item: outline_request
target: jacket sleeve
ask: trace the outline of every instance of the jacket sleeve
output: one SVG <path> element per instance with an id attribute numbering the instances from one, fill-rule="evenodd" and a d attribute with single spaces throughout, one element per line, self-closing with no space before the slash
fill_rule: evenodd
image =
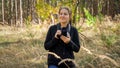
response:
<path id="1" fill-rule="evenodd" d="M 55 44 L 59 41 L 54 37 L 55 36 L 51 34 L 53 33 L 51 33 L 53 29 L 53 26 L 51 26 L 48 31 L 47 34 L 44 44 L 44 48 L 47 50 L 49 50 L 55 45 L 57 45 Z M 53 36 L 53 37 L 52 38 L 52 36 Z"/>
<path id="2" fill-rule="evenodd" d="M 80 44 L 79 35 L 77 29 L 74 29 L 74 32 L 73 39 L 71 39 L 71 40 L 68 44 L 68 45 L 73 51 L 78 52 L 80 49 Z"/>

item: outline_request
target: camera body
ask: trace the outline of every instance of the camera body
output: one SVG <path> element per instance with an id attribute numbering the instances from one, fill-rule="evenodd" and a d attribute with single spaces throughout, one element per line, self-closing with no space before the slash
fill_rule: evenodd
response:
<path id="1" fill-rule="evenodd" d="M 62 33 L 61 34 L 65 36 L 67 36 L 67 28 L 64 28 L 64 26 L 61 30 Z"/>
<path id="2" fill-rule="evenodd" d="M 61 29 L 61 35 L 59 35 L 56 36 L 58 37 L 59 39 L 62 34 L 63 35 L 66 36 L 67 36 L 67 28 L 64 27 Z"/>

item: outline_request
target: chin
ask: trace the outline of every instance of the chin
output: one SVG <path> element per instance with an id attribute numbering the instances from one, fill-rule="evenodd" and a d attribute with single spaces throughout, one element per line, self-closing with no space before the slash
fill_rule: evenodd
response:
<path id="1" fill-rule="evenodd" d="M 59 22 L 66 23 L 66 21 L 65 21 L 61 21 Z"/>
<path id="2" fill-rule="evenodd" d="M 68 22 L 60 22 L 64 24 Z"/>

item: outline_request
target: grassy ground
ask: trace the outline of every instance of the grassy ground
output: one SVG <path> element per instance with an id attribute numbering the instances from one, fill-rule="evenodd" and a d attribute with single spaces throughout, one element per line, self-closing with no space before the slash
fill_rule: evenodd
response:
<path id="1" fill-rule="evenodd" d="M 44 26 L 44 27 L 40 25 L 33 25 L 33 26 L 26 28 L 18 28 L 6 26 L 0 26 L 0 68 L 47 68 L 47 51 L 43 48 L 43 44 L 45 39 L 46 31 L 47 33 L 48 26 Z M 114 24 L 114 26 L 104 26 L 98 27 L 95 29 L 90 27 L 88 28 L 87 26 L 87 28 L 83 26 L 82 28 L 82 32 L 80 33 L 81 45 L 81 50 L 77 53 L 75 53 L 75 63 L 77 64 L 78 68 L 119 68 L 120 62 L 120 50 L 119 52 L 120 46 L 120 35 L 119 31 L 120 27 L 120 23 L 116 23 L 118 24 Z M 112 24 L 114 23 L 112 22 L 111 22 Z M 102 28 L 105 27 L 107 28 Z M 110 38 L 109 36 L 110 34 Z"/>

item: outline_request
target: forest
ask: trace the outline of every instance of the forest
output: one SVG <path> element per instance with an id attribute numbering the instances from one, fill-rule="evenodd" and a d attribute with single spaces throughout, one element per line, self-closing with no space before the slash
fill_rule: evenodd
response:
<path id="1" fill-rule="evenodd" d="M 77 68 L 119 68 L 120 66 L 120 0 L 0 0 L 0 68 L 47 68 L 47 55 L 50 53 L 44 49 L 44 44 L 46 35 L 48 30 L 50 26 L 58 23 L 58 11 L 61 6 L 65 6 L 69 7 L 72 11 L 72 25 L 78 29 L 80 42 L 81 47 L 79 52 L 75 54 L 75 60 L 68 60 L 74 62 Z"/>

